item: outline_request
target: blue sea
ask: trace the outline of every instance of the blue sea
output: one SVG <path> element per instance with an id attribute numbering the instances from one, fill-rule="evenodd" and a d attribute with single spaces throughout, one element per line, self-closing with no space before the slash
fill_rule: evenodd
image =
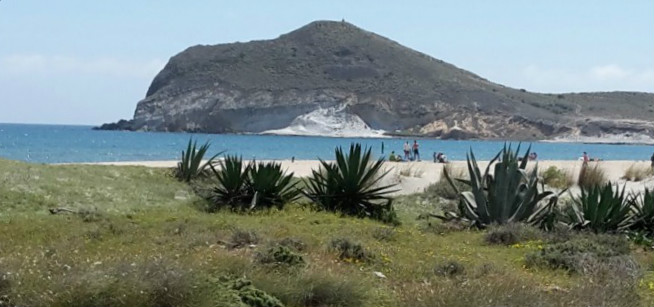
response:
<path id="1" fill-rule="evenodd" d="M 239 155 L 247 159 L 289 159 L 293 156 L 297 159 L 333 159 L 334 149 L 339 146 L 346 147 L 355 142 L 370 147 L 376 156 L 380 156 L 383 142 L 385 156 L 393 150 L 397 153 L 402 152 L 402 146 L 405 141 L 413 142 L 413 138 L 342 138 L 262 135 L 206 134 L 110 131 L 97 131 L 88 126 L 13 124 L 0 124 L 0 158 L 42 163 L 168 160 L 178 159 L 191 136 L 201 144 L 208 140 L 211 144 L 210 153 L 222 151 Z M 654 147 L 650 145 L 626 145 L 534 142 L 521 144 L 524 148 L 530 144 L 541 160 L 577 160 L 585 150 L 591 157 L 606 160 L 649 160 Z M 418 139 L 422 160 L 431 160 L 433 152 L 444 152 L 450 160 L 465 160 L 467 151 L 472 148 L 478 159 L 491 159 L 502 147 L 505 142 L 491 141 L 468 141 L 442 140 L 424 138 Z"/>

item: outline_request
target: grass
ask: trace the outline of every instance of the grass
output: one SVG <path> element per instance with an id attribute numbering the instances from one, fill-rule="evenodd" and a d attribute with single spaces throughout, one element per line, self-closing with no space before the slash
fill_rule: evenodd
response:
<path id="1" fill-rule="evenodd" d="M 589 189 L 595 186 L 605 185 L 608 181 L 605 171 L 601 168 L 599 164 L 596 164 L 592 166 L 586 164 L 582 166 L 577 181 L 578 186 L 585 189 Z"/>
<path id="2" fill-rule="evenodd" d="M 428 186 L 425 190 L 425 194 L 433 195 L 444 198 L 449 200 L 453 200 L 458 199 L 459 196 L 451 185 L 447 180 L 444 175 L 441 175 L 440 179 L 435 183 Z M 456 180 L 457 179 L 462 179 L 469 180 L 469 176 L 465 170 L 461 168 L 455 168 L 450 164 L 445 164 L 442 171 L 447 171 L 451 178 L 454 179 L 454 183 L 460 191 L 469 191 L 471 188 L 467 185 Z"/>
<path id="3" fill-rule="evenodd" d="M 484 305 L 525 306 L 545 305 L 550 306 L 645 306 L 654 300 L 654 266 L 652 251 L 634 250 L 634 257 L 643 267 L 643 275 L 635 281 L 570 274 L 566 271 L 524 267 L 525 255 L 538 251 L 537 244 L 493 245 L 484 243 L 486 232 L 462 230 L 439 234 L 424 231 L 417 216 L 440 205 L 416 200 L 419 194 L 397 200 L 402 226 L 390 227 L 373 220 L 347 217 L 325 212 L 316 212 L 297 204 L 289 204 L 282 210 L 271 209 L 245 215 L 223 210 L 210 214 L 198 209 L 197 203 L 203 201 L 186 185 L 175 180 L 168 171 L 136 167 L 34 165 L 0 160 L 0 251 L 12 251 L 0 254 L 0 296 L 6 295 L 16 306 L 247 306 L 260 298 L 275 299 L 287 306 L 478 306 Z M 303 258 L 304 266 L 274 266 L 256 261 L 272 246 L 285 246 Z M 340 238 L 350 239 L 350 246 L 360 245 L 371 260 L 358 262 L 340 259 L 331 242 Z M 96 208 L 97 216 L 89 218 L 81 214 L 50 214 L 47 209 L 64 205 L 75 209 Z M 453 263 L 464 268 L 452 277 L 435 274 L 437 268 L 446 269 Z M 241 241 L 243 248 L 226 248 L 224 242 Z M 250 284 L 233 285 L 244 275 Z M 382 272 L 387 278 L 377 277 L 373 272 Z"/>
<path id="4" fill-rule="evenodd" d="M 544 171 L 541 171 L 540 176 L 543 180 L 543 183 L 551 187 L 559 189 L 565 189 L 569 188 L 575 184 L 574 179 L 572 173 L 566 170 L 560 169 L 555 166 L 551 166 Z"/>
<path id="5" fill-rule="evenodd" d="M 639 167 L 634 164 L 632 165 L 626 169 L 624 174 L 621 178 L 628 181 L 633 181 L 638 182 L 643 180 L 649 177 L 654 176 L 654 169 L 653 169 L 649 167 L 642 166 L 644 167 Z"/>
<path id="6" fill-rule="evenodd" d="M 399 169 L 399 174 L 400 176 L 409 177 L 422 178 L 424 174 L 424 170 L 420 168 L 415 167 L 412 165 L 408 165 L 410 166 L 402 166 L 400 170 Z"/>

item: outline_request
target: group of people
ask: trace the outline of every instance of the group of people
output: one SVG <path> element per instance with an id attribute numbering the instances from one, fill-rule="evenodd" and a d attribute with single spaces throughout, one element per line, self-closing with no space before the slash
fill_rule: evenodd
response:
<path id="1" fill-rule="evenodd" d="M 420 156 L 420 151 L 418 142 L 415 139 L 412 145 L 408 141 L 404 143 L 403 147 L 403 151 L 404 155 L 403 156 L 395 154 L 395 151 L 391 151 L 388 160 L 392 162 L 417 161 L 421 161 Z M 442 152 L 434 152 L 433 159 L 434 163 L 447 163 L 447 156 Z"/>
<path id="2" fill-rule="evenodd" d="M 412 146 L 407 140 L 403 147 L 404 157 L 397 155 L 392 151 L 389 156 L 389 161 L 395 162 L 410 161 L 420 161 L 419 145 L 415 139 Z"/>

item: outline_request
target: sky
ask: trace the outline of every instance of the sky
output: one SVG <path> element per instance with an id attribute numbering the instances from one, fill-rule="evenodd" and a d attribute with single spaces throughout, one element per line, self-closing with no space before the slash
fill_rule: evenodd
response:
<path id="1" fill-rule="evenodd" d="M 399 43 L 477 74 L 493 82 L 537 92 L 629 91 L 654 92 L 654 0 L 609 1 L 560 0 L 435 1 L 387 0 L 365 1 L 346 0 L 316 1 L 301 0 L 249 1 L 213 1 L 125 0 L 103 1 L 75 0 L 0 0 L 0 122 L 96 125 L 132 117 L 137 102 L 143 98 L 151 81 L 171 57 L 190 46 L 201 44 L 215 44 L 275 38 L 315 20 L 345 20 L 365 29 L 389 38 Z"/>

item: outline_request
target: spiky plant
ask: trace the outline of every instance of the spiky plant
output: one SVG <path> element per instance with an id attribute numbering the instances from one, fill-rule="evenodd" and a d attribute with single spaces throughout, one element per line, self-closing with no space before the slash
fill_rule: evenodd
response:
<path id="1" fill-rule="evenodd" d="M 630 200 L 633 218 L 633 222 L 630 226 L 631 230 L 644 232 L 650 235 L 654 235 L 654 190 L 645 189 L 645 192 L 641 195 L 637 196 L 633 196 Z"/>
<path id="2" fill-rule="evenodd" d="M 541 184 L 539 190 L 539 182 L 536 166 L 529 174 L 526 169 L 530 147 L 520 161 L 519 159 L 519 145 L 515 152 L 505 145 L 503 149 L 491 160 L 483 173 L 481 173 L 472 149 L 467 155 L 467 164 L 470 180 L 456 179 L 470 186 L 472 191 L 459 191 L 446 169 L 443 174 L 460 197 L 458 212 L 447 212 L 443 215 L 438 217 L 442 219 L 460 219 L 480 228 L 493 224 L 502 224 L 522 222 L 550 230 L 554 225 L 554 209 L 559 197 L 550 191 L 543 191 L 545 186 Z M 494 173 L 490 174 L 490 168 L 494 165 Z M 496 162 L 500 157 L 500 161 Z"/>
<path id="3" fill-rule="evenodd" d="M 197 142 L 190 138 L 187 147 L 186 151 L 182 151 L 181 160 L 177 165 L 175 172 L 175 177 L 182 181 L 189 182 L 197 177 L 205 175 L 210 165 L 212 165 L 218 155 L 223 154 L 221 152 L 209 158 L 206 162 L 202 163 L 206 153 L 210 146 L 208 141 L 198 148 L 197 146 Z"/>
<path id="4" fill-rule="evenodd" d="M 567 222 L 572 228 L 579 229 L 590 229 L 597 233 L 614 232 L 624 230 L 630 227 L 632 223 L 632 218 L 631 214 L 633 203 L 629 201 L 625 195 L 625 187 L 621 189 L 616 185 L 615 191 L 610 181 L 604 185 L 596 185 L 588 189 L 582 187 L 580 196 L 573 198 L 573 203 L 566 211 Z"/>
<path id="5" fill-rule="evenodd" d="M 373 161 L 370 148 L 363 150 L 360 144 L 352 144 L 347 154 L 339 147 L 335 149 L 335 164 L 321 160 L 321 169 L 312 171 L 312 176 L 305 181 L 307 188 L 304 194 L 318 205 L 323 210 L 342 213 L 348 215 L 363 217 L 372 217 L 392 223 L 393 215 L 392 200 L 389 195 L 394 184 L 381 186 L 377 186 L 382 179 L 390 171 L 383 171 L 382 167 L 384 162 L 383 158 Z"/>
<path id="6" fill-rule="evenodd" d="M 299 197 L 300 191 L 296 188 L 297 182 L 292 182 L 293 173 L 287 174 L 283 171 L 280 163 L 271 162 L 263 163 L 261 162 L 257 163 L 253 161 L 249 168 L 247 184 L 247 188 L 248 192 L 251 196 L 250 209 L 259 208 L 268 208 L 274 206 L 281 209 L 286 203 L 294 201 Z"/>
<path id="7" fill-rule="evenodd" d="M 210 166 L 218 184 L 212 191 L 212 200 L 215 209 L 221 206 L 227 206 L 231 207 L 243 204 L 248 201 L 248 196 L 247 185 L 250 166 L 248 165 L 244 168 L 241 157 L 227 155 L 224 160 L 219 162 L 219 167 L 218 171 L 213 165 Z"/>

